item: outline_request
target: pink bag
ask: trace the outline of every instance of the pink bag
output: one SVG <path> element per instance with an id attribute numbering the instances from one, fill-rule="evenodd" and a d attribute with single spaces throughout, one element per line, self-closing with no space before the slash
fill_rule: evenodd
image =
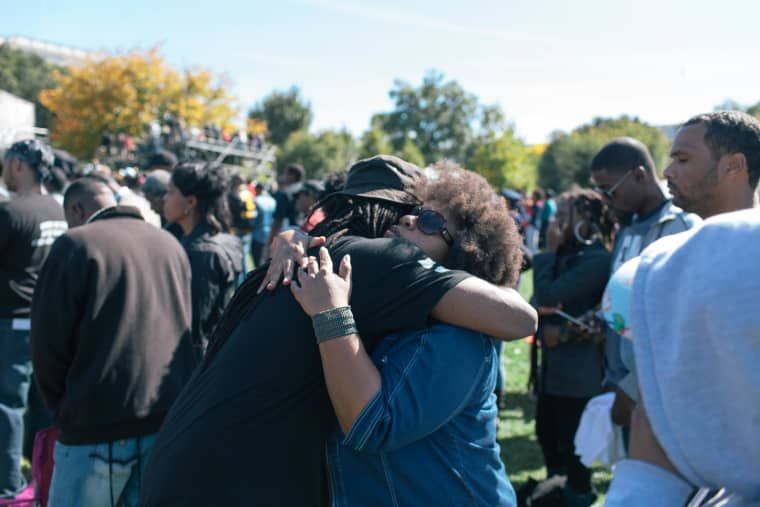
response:
<path id="1" fill-rule="evenodd" d="M 39 503 L 39 507 L 46 507 L 53 474 L 54 462 L 54 450 L 55 444 L 60 432 L 56 427 L 49 427 L 38 432 L 35 437 L 34 445 L 32 455 L 32 477 L 35 484 L 36 482 L 36 499 Z"/>
<path id="2" fill-rule="evenodd" d="M 49 427 L 38 432 L 35 436 L 34 445 L 32 453 L 32 481 L 15 499 L 0 499 L 0 507 L 46 507 L 52 478 L 54 462 L 54 451 L 55 443 L 59 434 L 59 430 L 53 427 Z"/>

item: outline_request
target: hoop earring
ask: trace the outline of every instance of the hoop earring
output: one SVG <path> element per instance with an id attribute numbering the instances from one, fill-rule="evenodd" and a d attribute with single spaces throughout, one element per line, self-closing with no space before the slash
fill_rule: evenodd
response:
<path id="1" fill-rule="evenodd" d="M 593 232 L 590 238 L 583 238 L 580 232 L 581 227 L 585 224 L 585 220 L 576 223 L 574 230 L 574 236 L 578 242 L 584 245 L 589 246 L 593 244 L 595 235 L 594 236 Z"/>

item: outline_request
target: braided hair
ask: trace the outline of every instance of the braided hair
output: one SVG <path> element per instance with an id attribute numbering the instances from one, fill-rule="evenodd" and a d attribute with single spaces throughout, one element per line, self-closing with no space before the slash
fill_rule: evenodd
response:
<path id="1" fill-rule="evenodd" d="M 399 204 L 388 201 L 340 194 L 332 194 L 315 205 L 315 209 L 326 202 L 324 209 L 331 210 L 323 221 L 310 233 L 315 236 L 323 235 L 328 237 L 328 247 L 343 235 L 354 235 L 369 238 L 382 237 L 389 227 L 397 223 L 401 217 L 411 211 L 412 206 Z M 267 262 L 250 273 L 237 291 L 225 310 L 223 315 L 213 334 L 203 364 L 205 368 L 245 316 L 254 309 L 263 296 L 256 293 L 263 281 L 269 266 Z"/>
<path id="2" fill-rule="evenodd" d="M 402 216 L 410 212 L 414 206 L 376 199 L 352 196 L 336 193 L 329 195 L 314 205 L 314 209 L 322 208 L 327 214 L 326 218 L 314 228 L 311 234 L 317 236 L 327 236 L 332 242 L 345 234 L 349 234 L 368 238 L 375 238 L 382 237 L 391 226 L 397 223 Z"/>
<path id="3" fill-rule="evenodd" d="M 29 139 L 16 142 L 5 152 L 4 158 L 9 159 L 16 158 L 27 164 L 34 172 L 37 182 L 44 183 L 50 181 L 53 177 L 51 170 L 54 165 L 55 157 L 51 148 L 45 143 L 36 139 Z"/>

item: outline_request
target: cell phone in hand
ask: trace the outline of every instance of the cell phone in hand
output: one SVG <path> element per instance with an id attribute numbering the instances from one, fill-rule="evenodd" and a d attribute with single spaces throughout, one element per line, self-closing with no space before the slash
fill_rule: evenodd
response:
<path id="1" fill-rule="evenodd" d="M 586 324 L 580 320 L 560 310 L 556 310 L 555 314 L 566 319 L 579 327 L 590 332 L 595 332 L 596 330 L 590 326 Z"/>

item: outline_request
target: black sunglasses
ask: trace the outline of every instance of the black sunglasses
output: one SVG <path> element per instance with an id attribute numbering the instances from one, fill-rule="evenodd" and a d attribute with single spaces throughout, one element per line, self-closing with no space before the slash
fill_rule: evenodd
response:
<path id="1" fill-rule="evenodd" d="M 613 186 L 608 189 L 604 189 L 596 185 L 593 190 L 600 194 L 609 201 L 613 201 L 615 193 L 619 187 L 627 178 L 631 174 L 632 170 L 629 170 L 620 178 L 618 180 Z"/>
<path id="2" fill-rule="evenodd" d="M 452 236 L 446 226 L 446 219 L 438 212 L 434 210 L 417 207 L 412 210 L 411 215 L 418 217 L 417 218 L 416 226 L 423 234 L 430 235 L 440 234 L 444 240 L 449 246 L 453 245 L 454 241 Z"/>

